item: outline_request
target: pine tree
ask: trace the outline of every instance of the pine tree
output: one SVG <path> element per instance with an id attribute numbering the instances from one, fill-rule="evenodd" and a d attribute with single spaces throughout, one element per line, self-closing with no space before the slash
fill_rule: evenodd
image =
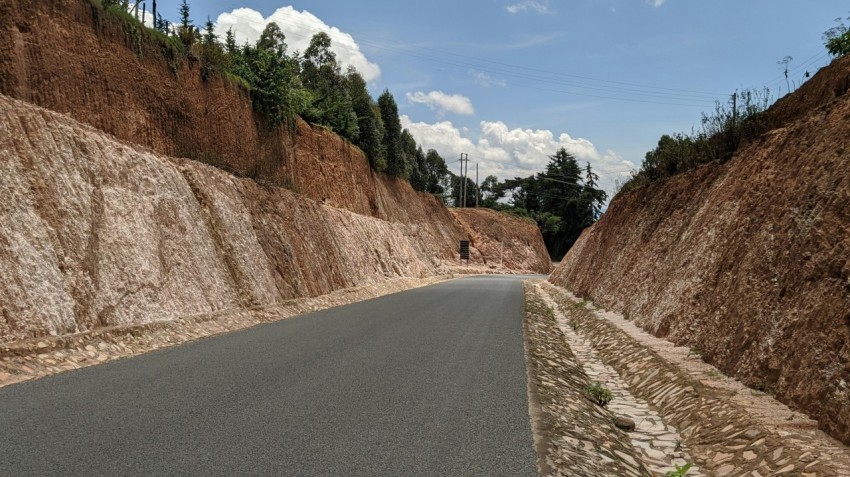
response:
<path id="1" fill-rule="evenodd" d="M 374 102 L 368 92 L 365 80 L 355 69 L 349 68 L 345 78 L 346 88 L 351 99 L 352 109 L 356 117 L 359 133 L 358 137 L 354 142 L 366 155 L 372 168 L 378 170 L 383 170 L 381 163 L 385 167 L 382 151 L 382 131 L 379 114 L 376 110 Z"/>
<path id="2" fill-rule="evenodd" d="M 379 97 L 378 102 L 381 118 L 384 128 L 383 143 L 386 155 L 387 171 L 391 176 L 406 178 L 405 174 L 407 170 L 405 156 L 402 145 L 401 135 L 402 130 L 399 118 L 397 105 L 391 93 L 386 89 L 383 94 Z"/>
<path id="3" fill-rule="evenodd" d="M 189 29 L 192 25 L 190 18 L 190 7 L 187 0 L 182 0 L 179 10 L 181 22 L 181 27 L 185 29 Z"/>
<path id="4" fill-rule="evenodd" d="M 225 49 L 228 54 L 233 55 L 238 54 L 239 48 L 236 42 L 234 33 L 231 26 L 227 31 L 225 35 Z"/>

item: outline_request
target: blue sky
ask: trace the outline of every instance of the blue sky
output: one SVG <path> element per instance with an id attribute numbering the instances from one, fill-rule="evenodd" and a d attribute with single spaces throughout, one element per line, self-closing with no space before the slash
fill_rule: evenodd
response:
<path id="1" fill-rule="evenodd" d="M 364 2 L 321 1 L 219 0 L 190 2 L 194 22 L 200 25 L 208 16 L 222 28 L 233 26 L 239 40 L 250 39 L 271 19 L 279 22 L 293 50 L 303 47 L 314 32 L 330 30 L 339 58 L 366 73 L 373 96 L 388 88 L 397 100 L 404 123 L 425 148 L 436 148 L 450 163 L 463 151 L 480 164 L 482 177 L 493 172 L 502 179 L 543 170 L 547 157 L 562 145 L 598 170 L 609 192 L 616 179 L 637 166 L 662 134 L 686 131 L 699 124 L 700 112 L 712 110 L 715 100 L 723 100 L 736 89 L 769 87 L 774 97 L 788 92 L 779 61 L 790 55 L 790 79 L 799 83 L 807 70 L 813 73 L 829 61 L 820 37 L 850 10 L 846 0 L 711 0 L 495 0 L 404 2 L 383 0 Z M 176 20 L 179 0 L 158 0 L 158 9 L 169 19 Z"/>

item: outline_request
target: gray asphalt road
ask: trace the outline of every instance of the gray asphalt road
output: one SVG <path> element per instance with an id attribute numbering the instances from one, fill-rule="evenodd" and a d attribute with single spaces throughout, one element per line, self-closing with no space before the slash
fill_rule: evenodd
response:
<path id="1" fill-rule="evenodd" d="M 453 281 L 291 319 L 132 358 L 0 389 L 0 475 L 534 475 L 536 471 L 529 420 L 521 322 L 522 302 L 521 282 L 515 277 L 479 277 Z"/>

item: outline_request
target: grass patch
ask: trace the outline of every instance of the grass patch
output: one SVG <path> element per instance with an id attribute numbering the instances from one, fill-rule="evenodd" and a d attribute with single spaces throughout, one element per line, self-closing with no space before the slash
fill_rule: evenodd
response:
<path id="1" fill-rule="evenodd" d="M 587 386 L 586 391 L 591 401 L 603 407 L 605 406 L 613 400 L 613 393 L 606 387 L 599 382 L 595 382 Z"/>
<path id="2" fill-rule="evenodd" d="M 711 369 L 703 373 L 707 376 L 711 378 L 718 378 L 722 376 L 723 375 L 716 370 L 712 369 Z"/>
<path id="3" fill-rule="evenodd" d="M 683 466 L 675 465 L 675 471 L 669 471 L 664 475 L 667 477 L 683 477 L 687 475 L 687 473 L 693 465 L 692 463 L 688 463 Z"/>

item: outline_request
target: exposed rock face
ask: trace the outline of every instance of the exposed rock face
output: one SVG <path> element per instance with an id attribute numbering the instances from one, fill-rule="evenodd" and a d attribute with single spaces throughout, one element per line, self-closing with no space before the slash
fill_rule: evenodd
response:
<path id="1" fill-rule="evenodd" d="M 206 81 L 201 79 L 199 62 L 178 56 L 151 35 L 114 19 L 112 14 L 93 7 L 89 0 L 63 0 L 39 1 L 10 0 L 0 3 L 0 93 L 60 112 L 131 143 L 143 145 L 163 155 L 189 158 L 222 168 L 238 176 L 259 179 L 265 183 L 283 186 L 317 201 L 363 214 L 393 219 L 379 208 L 378 184 L 387 179 L 373 175 L 361 152 L 331 132 L 297 120 L 293 132 L 286 126 L 271 130 L 253 111 L 249 94 L 233 80 L 215 76 Z"/>
<path id="2" fill-rule="evenodd" d="M 315 203 L 285 189 L 267 188 L 193 161 L 169 159 L 119 142 L 63 116 L 0 96 L 0 245 L 0 311 L 0 343 L 46 334 L 60 334 L 97 327 L 171 319 L 192 314 L 272 303 L 294 297 L 319 295 L 341 288 L 372 283 L 393 276 L 423 276 L 434 272 L 436 257 L 414 226 L 386 221 Z"/>
<path id="3" fill-rule="evenodd" d="M 50 334 L 63 334 L 100 327 L 170 320 L 189 315 L 274 304 L 289 298 L 315 296 L 343 288 L 371 284 L 392 277 L 421 277 L 434 274 L 443 263 L 456 260 L 459 240 L 467 236 L 446 208 L 435 197 L 414 192 L 405 181 L 382 180 L 376 197 L 388 198 L 379 205 L 392 222 L 321 204 L 283 188 L 266 187 L 192 160 L 168 158 L 119 141 L 67 117 L 0 95 L 0 276 L 5 277 L 0 286 L 0 343 Z M 510 245 L 521 240 L 543 244 L 538 231 L 530 226 L 508 227 L 506 253 L 513 261 L 510 266 L 520 271 L 548 271 L 546 248 Z M 490 221 L 507 220 L 496 213 Z"/>
<path id="4" fill-rule="evenodd" d="M 584 232 L 550 280 L 627 316 L 652 333 L 699 350 L 707 360 L 753 386 L 763 386 L 777 397 L 817 418 L 822 428 L 850 443 L 850 94 L 850 58 L 844 58 L 820 73 L 799 91 L 778 103 L 770 112 L 776 123 L 785 124 L 746 146 L 729 163 L 709 165 L 615 199 L 599 223 Z"/>
<path id="5" fill-rule="evenodd" d="M 473 258 L 479 259 L 486 265 L 498 268 L 502 267 L 512 270 L 535 273 L 550 273 L 552 266 L 546 247 L 535 223 L 515 216 L 488 209 L 470 209 L 452 209 L 451 213 L 462 226 L 478 256 Z"/>

